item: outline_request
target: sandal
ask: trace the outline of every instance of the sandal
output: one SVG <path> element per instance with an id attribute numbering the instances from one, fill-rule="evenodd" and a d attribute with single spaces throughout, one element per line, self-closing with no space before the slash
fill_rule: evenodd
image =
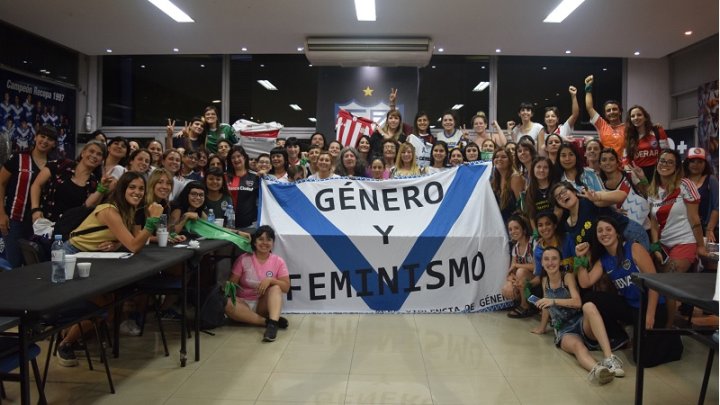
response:
<path id="1" fill-rule="evenodd" d="M 525 318 L 529 317 L 533 315 L 533 311 L 530 309 L 522 309 L 524 308 L 518 306 L 506 315 L 510 318 L 517 319 Z"/>

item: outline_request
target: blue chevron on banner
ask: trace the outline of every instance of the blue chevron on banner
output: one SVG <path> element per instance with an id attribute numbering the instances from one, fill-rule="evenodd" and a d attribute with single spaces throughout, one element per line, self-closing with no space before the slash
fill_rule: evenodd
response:
<path id="1" fill-rule="evenodd" d="M 509 262 L 507 251 L 507 238 L 489 183 L 489 166 L 482 164 L 464 166 L 429 176 L 380 182 L 360 179 L 338 179 L 323 181 L 307 181 L 293 184 L 262 181 L 261 223 L 273 226 L 278 234 L 276 250 L 288 263 L 293 286 L 286 308 L 300 312 L 347 311 L 360 312 L 397 311 L 478 311 L 508 305 L 498 294 Z"/>

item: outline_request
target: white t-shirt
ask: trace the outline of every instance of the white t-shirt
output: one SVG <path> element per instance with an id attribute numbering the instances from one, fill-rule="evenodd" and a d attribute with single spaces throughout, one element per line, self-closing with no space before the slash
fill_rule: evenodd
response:
<path id="1" fill-rule="evenodd" d="M 415 148 L 416 160 L 418 167 L 425 167 L 430 165 L 431 158 L 432 144 L 424 141 L 423 139 L 413 134 L 407 136 L 406 142 L 410 143 Z"/>
<path id="2" fill-rule="evenodd" d="M 115 165 L 107 174 L 113 177 L 117 180 L 126 172 L 126 170 L 123 166 L 119 165 Z"/>
<path id="3" fill-rule="evenodd" d="M 308 179 L 314 179 L 319 180 L 320 178 L 317 173 L 315 173 L 308 177 Z M 327 179 L 338 178 L 342 177 L 336 174 L 331 174 Z"/>
<path id="4" fill-rule="evenodd" d="M 537 145 L 537 137 L 539 133 L 543 128 L 541 124 L 533 122 L 531 127 L 528 132 L 521 132 L 521 128 L 522 124 L 519 124 L 514 127 L 512 131 L 512 137 L 516 142 L 520 140 L 521 136 L 529 135 Z"/>
<path id="5" fill-rule="evenodd" d="M 696 242 L 687 213 L 686 204 L 698 204 L 700 201 L 700 195 L 694 183 L 687 178 L 683 178 L 678 188 L 668 195 L 664 189 L 660 188 L 658 192 L 658 197 L 649 197 L 649 201 L 651 209 L 651 216 L 658 221 L 660 236 L 660 240 L 661 244 L 670 248 L 680 244 L 695 244 Z"/>

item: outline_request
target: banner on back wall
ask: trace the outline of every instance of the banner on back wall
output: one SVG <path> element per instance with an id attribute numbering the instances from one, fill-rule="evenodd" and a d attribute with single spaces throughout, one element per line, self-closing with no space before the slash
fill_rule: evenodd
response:
<path id="1" fill-rule="evenodd" d="M 28 150 L 33 146 L 35 134 L 41 125 L 49 125 L 55 127 L 58 132 L 58 139 L 56 149 L 50 158 L 75 158 L 75 129 L 74 120 L 76 108 L 75 101 L 75 90 L 18 74 L 0 69 L 0 84 L 3 98 L 0 102 L 0 113 L 2 124 L 0 132 L 7 142 L 11 153 L 15 153 Z M 0 161 L 5 157 L 0 156 Z"/>
<path id="2" fill-rule="evenodd" d="M 496 310 L 511 305 L 499 294 L 509 266 L 506 232 L 490 186 L 490 166 L 485 164 L 462 166 L 429 176 L 381 181 L 341 178 L 290 183 L 262 181 L 260 223 L 274 228 L 276 233 L 274 252 L 284 258 L 290 271 L 291 287 L 285 308 L 286 312 L 470 312 Z"/>

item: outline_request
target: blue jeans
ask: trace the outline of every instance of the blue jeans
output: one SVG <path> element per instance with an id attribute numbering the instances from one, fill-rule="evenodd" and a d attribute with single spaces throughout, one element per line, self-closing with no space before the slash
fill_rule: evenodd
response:
<path id="1" fill-rule="evenodd" d="M 33 234 L 32 224 L 29 220 L 25 221 L 18 221 L 10 219 L 8 235 L 4 236 L 6 257 L 9 263 L 15 268 L 22 266 L 24 263 L 22 252 L 18 240 L 21 239 L 29 239 Z"/>
<path id="2" fill-rule="evenodd" d="M 79 252 L 81 252 L 81 250 L 76 247 L 69 242 L 70 241 L 65 241 L 63 247 L 64 245 L 65 254 L 68 255 L 73 255 Z"/>
<path id="3" fill-rule="evenodd" d="M 623 235 L 626 241 L 634 241 L 640 243 L 645 249 L 650 250 L 650 242 L 648 234 L 642 226 L 633 220 L 629 220 L 627 225 L 623 233 Z"/>

